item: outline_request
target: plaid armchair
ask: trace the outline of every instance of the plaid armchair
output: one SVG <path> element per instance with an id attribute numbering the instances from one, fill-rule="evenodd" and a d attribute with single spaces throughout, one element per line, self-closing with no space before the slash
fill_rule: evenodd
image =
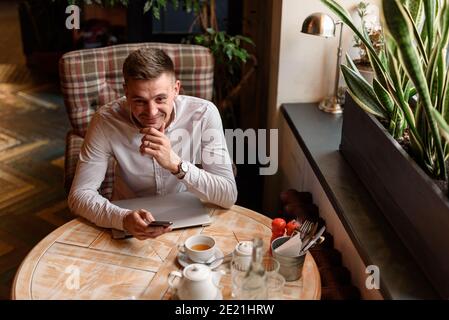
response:
<path id="1" fill-rule="evenodd" d="M 183 44 L 143 43 L 118 45 L 102 48 L 72 51 L 63 55 L 59 62 L 59 67 L 62 91 L 66 108 L 72 128 L 67 134 L 66 139 L 65 162 L 65 174 L 64 183 L 66 191 L 70 190 L 83 140 L 90 120 L 98 107 L 108 103 L 124 95 L 122 69 L 122 65 L 128 54 L 142 47 L 153 47 L 162 49 L 170 56 L 174 63 L 176 73 L 182 84 L 181 93 L 211 100 L 213 89 L 213 70 L 214 66 L 213 57 L 208 49 L 200 46 Z M 110 200 L 113 186 L 115 159 L 110 158 L 106 175 L 99 192 Z"/>

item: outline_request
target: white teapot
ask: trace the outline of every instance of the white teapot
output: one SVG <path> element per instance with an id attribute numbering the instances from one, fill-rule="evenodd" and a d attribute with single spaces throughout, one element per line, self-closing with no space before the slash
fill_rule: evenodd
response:
<path id="1" fill-rule="evenodd" d="M 213 271 L 207 266 L 203 264 L 190 264 L 183 270 L 182 274 L 177 271 L 173 271 L 169 274 L 168 281 L 170 287 L 176 289 L 178 298 L 181 300 L 218 300 L 222 299 L 221 290 L 219 284 L 221 277 L 226 273 L 222 270 L 218 271 Z M 176 284 L 173 282 L 176 277 L 180 277 L 180 281 Z"/>

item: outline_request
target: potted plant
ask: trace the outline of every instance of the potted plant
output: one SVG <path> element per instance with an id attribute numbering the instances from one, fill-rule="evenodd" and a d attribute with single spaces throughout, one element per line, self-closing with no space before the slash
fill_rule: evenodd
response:
<path id="1" fill-rule="evenodd" d="M 373 8 L 371 4 L 362 0 L 357 6 L 357 14 L 360 20 L 361 26 L 365 31 L 369 38 L 376 52 L 378 54 L 383 47 L 383 35 L 381 26 L 378 20 L 377 14 L 370 12 Z M 372 69 L 367 50 L 365 45 L 357 35 L 354 35 L 354 42 L 353 47 L 358 49 L 359 58 L 353 60 L 359 72 L 360 72 L 370 84 L 372 82 L 374 77 L 374 73 Z"/>
<path id="2" fill-rule="evenodd" d="M 427 1 L 416 1 L 382 0 L 385 25 L 385 46 L 377 53 L 365 31 L 357 29 L 347 11 L 334 0 L 322 0 L 341 20 L 353 30 L 366 47 L 371 65 L 375 73 L 372 85 L 363 78 L 352 60 L 347 55 L 347 65 L 342 65 L 342 72 L 348 86 L 349 96 L 345 105 L 341 146 L 341 151 L 367 188 L 378 205 L 436 289 L 444 297 L 449 297 L 449 257 L 447 253 L 449 240 L 449 202 L 447 196 L 447 160 L 449 156 L 449 145 L 442 137 L 443 120 L 448 120 L 449 110 L 449 76 L 445 54 L 449 39 L 449 4 L 447 0 Z"/>

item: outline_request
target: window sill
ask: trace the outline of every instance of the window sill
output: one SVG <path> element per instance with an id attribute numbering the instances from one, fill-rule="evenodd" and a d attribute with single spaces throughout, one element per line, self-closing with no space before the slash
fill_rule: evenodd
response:
<path id="1" fill-rule="evenodd" d="M 380 268 L 381 293 L 387 299 L 434 299 L 439 297 L 436 292 L 375 204 L 358 178 L 340 153 L 339 148 L 343 116 L 328 114 L 320 111 L 315 103 L 290 103 L 282 105 L 281 109 L 284 116 L 319 181 L 355 247 L 366 265 L 376 265 Z"/>

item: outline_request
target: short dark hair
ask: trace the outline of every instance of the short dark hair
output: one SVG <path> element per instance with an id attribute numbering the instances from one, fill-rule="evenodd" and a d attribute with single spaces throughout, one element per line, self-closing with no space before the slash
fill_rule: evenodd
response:
<path id="1" fill-rule="evenodd" d="M 169 73 L 175 76 L 174 65 L 170 57 L 161 49 L 149 48 L 141 48 L 129 54 L 123 65 L 123 74 L 125 82 L 126 83 L 128 79 L 145 80 L 152 80 L 156 79 L 164 73 Z"/>

